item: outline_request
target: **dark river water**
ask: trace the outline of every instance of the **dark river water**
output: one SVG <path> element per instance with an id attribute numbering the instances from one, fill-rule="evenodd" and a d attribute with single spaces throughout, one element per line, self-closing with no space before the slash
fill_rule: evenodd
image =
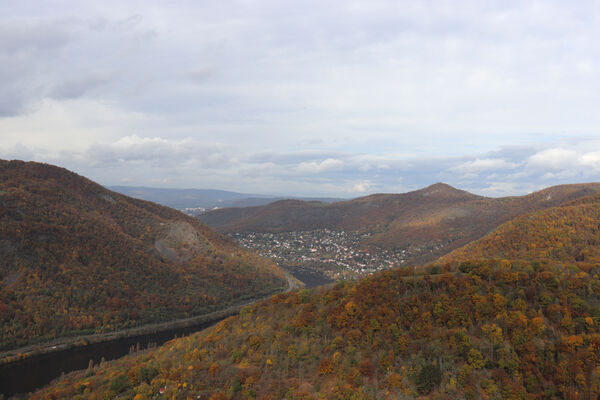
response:
<path id="1" fill-rule="evenodd" d="M 146 349 L 149 344 L 161 345 L 174 338 L 188 335 L 207 328 L 225 318 L 221 318 L 213 321 L 196 324 L 187 327 L 164 330 L 159 332 L 114 340 L 30 357 L 23 360 L 5 365 L 0 365 L 0 393 L 6 398 L 17 394 L 28 393 L 39 389 L 64 373 L 87 368 L 91 359 L 95 365 L 99 363 L 103 357 L 106 362 L 129 354 L 131 348 L 139 345 L 140 349 Z M 333 282 L 329 278 L 315 270 L 296 268 L 289 268 L 291 274 L 305 284 L 308 289 Z"/>
<path id="2" fill-rule="evenodd" d="M 312 288 L 332 283 L 333 281 L 329 278 L 317 270 L 305 268 L 297 267 L 287 267 L 288 271 L 296 278 L 301 281 L 305 284 L 306 288 Z"/>
<path id="3" fill-rule="evenodd" d="M 103 357 L 106 361 L 121 357 L 128 354 L 131 347 L 137 347 L 138 343 L 141 349 L 146 349 L 149 344 L 161 345 L 174 338 L 183 336 L 202 330 L 215 324 L 225 318 L 221 318 L 210 322 L 206 322 L 182 328 L 171 329 L 149 334 L 125 338 L 68 349 L 30 357 L 23 360 L 5 365 L 0 365 L 0 392 L 7 398 L 16 394 L 31 392 L 45 385 L 62 374 L 76 370 L 87 368 L 91 359 L 97 365 Z"/>

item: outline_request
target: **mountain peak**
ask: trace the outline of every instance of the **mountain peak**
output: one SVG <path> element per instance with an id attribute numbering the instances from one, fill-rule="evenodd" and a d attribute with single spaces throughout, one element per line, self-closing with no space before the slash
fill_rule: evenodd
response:
<path id="1" fill-rule="evenodd" d="M 442 182 L 438 182 L 422 189 L 415 191 L 425 197 L 431 196 L 438 198 L 445 198 L 447 197 L 456 198 L 473 199 L 481 197 L 466 191 L 457 189 L 447 184 Z"/>

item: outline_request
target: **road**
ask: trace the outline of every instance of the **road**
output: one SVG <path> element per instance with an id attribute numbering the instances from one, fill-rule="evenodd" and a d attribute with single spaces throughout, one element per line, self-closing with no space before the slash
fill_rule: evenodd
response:
<path id="1" fill-rule="evenodd" d="M 278 292 L 274 292 L 266 296 L 256 299 L 249 300 L 221 310 L 199 316 L 153 324 L 144 325 L 139 327 L 117 331 L 67 338 L 59 338 L 53 341 L 40 344 L 34 344 L 15 349 L 0 352 L 0 364 L 8 364 L 15 361 L 35 355 L 44 354 L 95 343 L 107 342 L 120 339 L 174 329 L 211 321 L 218 320 L 237 314 L 244 306 L 251 305 L 269 298 Z M 297 279 L 287 272 L 282 270 L 289 286 L 281 293 L 287 293 L 299 288 L 301 284 Z"/>

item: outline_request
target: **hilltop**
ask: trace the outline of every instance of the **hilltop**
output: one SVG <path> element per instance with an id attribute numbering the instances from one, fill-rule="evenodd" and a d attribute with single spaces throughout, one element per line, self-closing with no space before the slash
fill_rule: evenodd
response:
<path id="1" fill-rule="evenodd" d="M 553 262 L 570 263 L 582 267 L 600 264 L 600 198 L 597 194 L 568 203 L 563 206 L 554 207 L 516 217 L 482 238 L 454 251 L 438 260 L 438 263 L 456 263 L 474 259 L 542 260 Z"/>
<path id="2" fill-rule="evenodd" d="M 203 314 L 246 299 L 260 297 L 286 287 L 286 281 L 282 271 L 274 264 L 249 251 L 241 249 L 231 241 L 194 219 L 170 208 L 118 194 L 65 169 L 45 164 L 0 160 L 0 314 L 0 349 L 7 349 L 63 336 L 109 331 Z"/>
<path id="3" fill-rule="evenodd" d="M 217 230 L 224 233 L 243 232 L 286 232 L 325 229 L 365 232 L 372 234 L 360 244 L 363 248 L 404 249 L 413 256 L 405 261 L 412 263 L 423 263 L 431 261 L 485 235 L 503 223 L 521 214 L 556 206 L 594 193 L 600 189 L 600 184 L 596 183 L 557 186 L 527 195 L 501 198 L 489 198 L 478 196 L 442 183 L 438 183 L 423 189 L 401 194 L 376 194 L 351 200 L 329 204 L 294 200 L 279 201 L 265 206 L 214 210 L 200 215 L 200 220 Z"/>

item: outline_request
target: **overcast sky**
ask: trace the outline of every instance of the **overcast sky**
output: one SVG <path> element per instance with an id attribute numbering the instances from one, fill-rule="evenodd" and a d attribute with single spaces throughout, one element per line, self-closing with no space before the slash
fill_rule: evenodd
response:
<path id="1" fill-rule="evenodd" d="M 4 0 L 0 2 L 0 158 L 42 161 L 66 167 L 105 185 L 206 188 L 268 194 L 352 197 L 375 192 L 404 192 L 440 181 L 480 194 L 495 196 L 521 194 L 555 184 L 600 180 L 600 3 L 596 1 L 397 1 L 288 1 L 276 0 L 254 1 L 84 1 Z"/>

